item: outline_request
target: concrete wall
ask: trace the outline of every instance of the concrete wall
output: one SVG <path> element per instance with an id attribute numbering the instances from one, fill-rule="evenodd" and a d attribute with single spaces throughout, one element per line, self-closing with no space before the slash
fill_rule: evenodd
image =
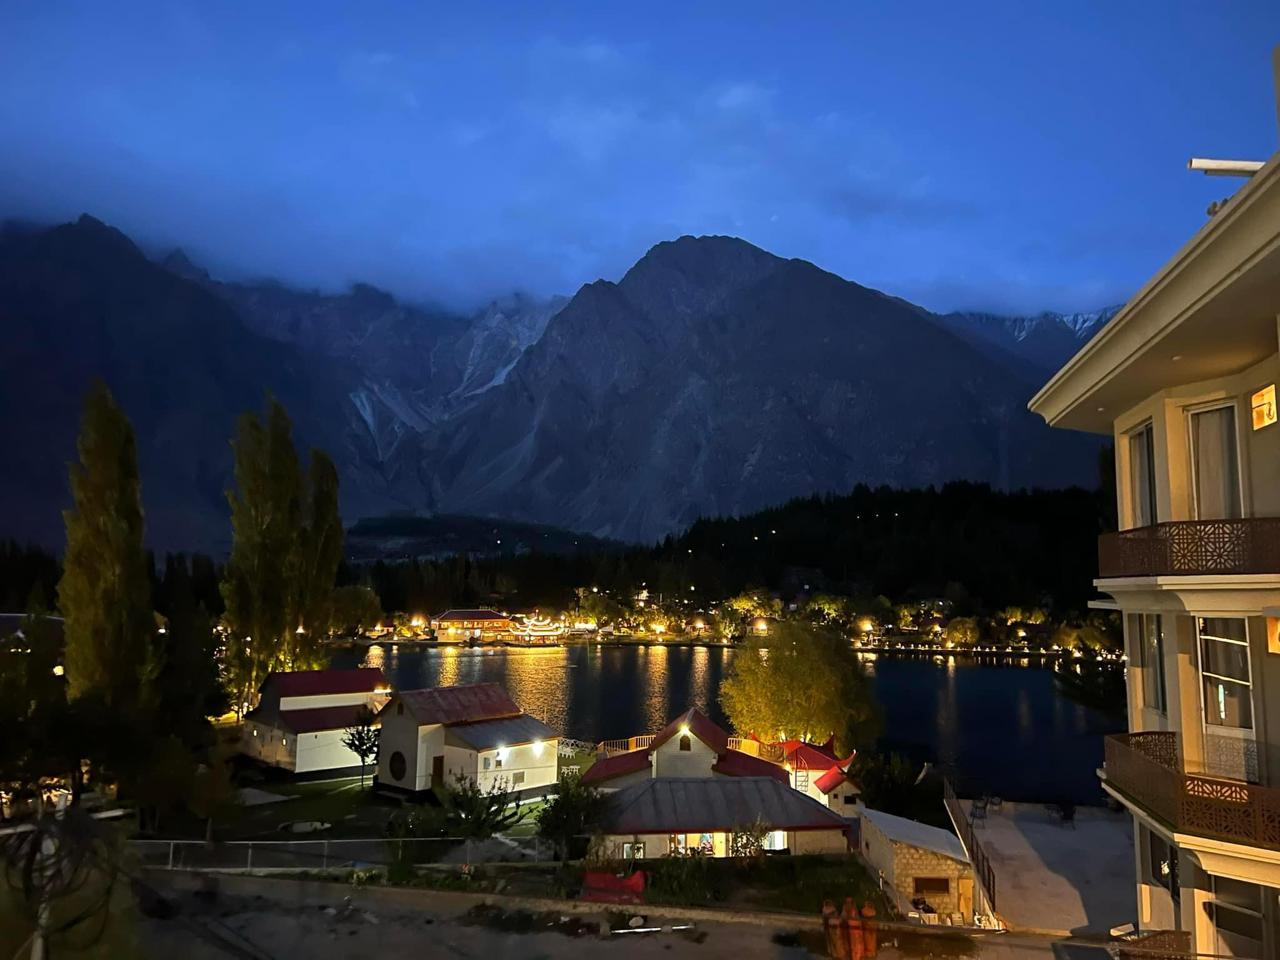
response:
<path id="1" fill-rule="evenodd" d="M 419 748 L 419 730 L 417 722 L 410 711 L 397 701 L 393 701 L 389 708 L 380 713 L 381 728 L 377 776 L 379 782 L 409 790 L 420 790 L 422 760 Z M 397 751 L 405 757 L 405 776 L 398 780 L 392 776 L 390 765 L 392 757 Z M 429 778 L 431 761 L 427 760 L 427 773 Z"/>
<path id="2" fill-rule="evenodd" d="M 292 735 L 269 724 L 252 719 L 246 719 L 242 726 L 240 748 L 239 752 L 261 762 L 292 771 L 294 767 L 294 754 L 291 746 Z"/>
<path id="3" fill-rule="evenodd" d="M 682 752 L 679 748 L 682 735 L 678 734 L 655 750 L 651 756 L 655 777 L 712 777 L 711 767 L 719 757 L 712 749 L 691 733 L 689 733 L 690 750 Z"/>
<path id="4" fill-rule="evenodd" d="M 476 751 L 448 743 L 444 747 L 447 781 L 452 782 L 456 774 L 460 773 L 467 778 L 476 780 L 482 790 L 491 790 L 500 782 L 508 790 L 520 790 L 554 784 L 557 778 L 558 740 L 546 740 L 539 746 L 524 744 L 498 749 Z M 523 775 L 518 781 L 517 774 Z"/>
<path id="5" fill-rule="evenodd" d="M 842 826 L 830 829 L 792 831 L 788 832 L 788 846 L 793 854 L 842 853 L 848 853 L 848 842 Z"/>

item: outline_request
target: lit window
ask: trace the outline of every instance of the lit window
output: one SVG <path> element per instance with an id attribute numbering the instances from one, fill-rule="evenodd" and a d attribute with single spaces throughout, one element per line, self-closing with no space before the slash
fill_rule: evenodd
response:
<path id="1" fill-rule="evenodd" d="M 678 749 L 683 752 L 687 752 L 691 751 L 691 738 L 688 734 L 680 736 Z"/>

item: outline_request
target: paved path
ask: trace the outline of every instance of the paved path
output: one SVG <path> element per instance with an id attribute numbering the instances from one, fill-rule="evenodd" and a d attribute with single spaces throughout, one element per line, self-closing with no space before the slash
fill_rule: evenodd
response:
<path id="1" fill-rule="evenodd" d="M 1066 828 L 1041 805 L 1006 803 L 999 812 L 990 812 L 985 823 L 974 832 L 991 860 L 997 889 L 997 909 L 1014 929 L 1092 934 L 1102 933 L 1136 918 L 1135 867 L 1131 820 L 1127 815 L 1100 808 L 1077 808 L 1075 829 Z M 967 812 L 968 800 L 961 803 Z"/>

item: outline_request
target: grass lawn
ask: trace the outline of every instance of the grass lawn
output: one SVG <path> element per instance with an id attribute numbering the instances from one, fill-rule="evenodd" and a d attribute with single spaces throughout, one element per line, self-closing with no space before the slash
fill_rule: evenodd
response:
<path id="1" fill-rule="evenodd" d="M 322 835 L 331 837 L 380 835 L 391 808 L 372 796 L 368 780 L 362 789 L 359 778 L 319 783 L 287 783 L 262 785 L 261 789 L 288 797 L 282 801 L 250 807 L 237 807 L 218 822 L 218 835 L 225 839 L 238 838 L 287 839 L 289 835 L 280 833 L 279 827 L 286 822 L 316 820 L 334 825 Z"/>

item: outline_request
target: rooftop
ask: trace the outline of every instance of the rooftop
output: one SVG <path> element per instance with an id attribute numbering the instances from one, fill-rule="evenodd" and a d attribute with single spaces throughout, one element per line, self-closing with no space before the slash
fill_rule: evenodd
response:
<path id="1" fill-rule="evenodd" d="M 364 704 L 349 704 L 344 705 L 307 709 L 282 711 L 276 715 L 274 724 L 298 734 L 348 728 L 352 727 L 356 724 L 361 710 L 366 709 Z M 246 719 L 253 719 L 255 711 L 246 715 Z"/>
<path id="2" fill-rule="evenodd" d="M 449 740 L 457 740 L 477 751 L 554 739 L 558 736 L 547 724 L 525 713 L 514 717 L 453 725 L 449 727 L 448 736 Z"/>
<path id="3" fill-rule="evenodd" d="M 265 690 L 269 686 L 273 686 L 282 697 L 315 696 L 367 692 L 371 693 L 380 688 L 388 687 L 388 680 L 379 668 L 356 668 L 352 669 L 334 669 L 284 672 L 274 671 L 268 674 L 259 689 Z"/>
<path id="4" fill-rule="evenodd" d="M 889 840 L 932 851 L 967 864 L 969 859 L 959 838 L 950 831 L 916 821 L 864 807 L 860 814 L 882 832 Z"/>
<path id="5" fill-rule="evenodd" d="M 403 703 L 420 725 L 439 724 L 452 725 L 520 716 L 522 712 L 502 686 L 496 683 L 475 684 L 401 691 L 392 699 Z"/>
<path id="6" fill-rule="evenodd" d="M 777 830 L 845 829 L 847 825 L 845 820 L 818 802 L 775 780 L 765 777 L 736 777 L 732 778 L 655 778 L 625 788 L 615 793 L 613 810 L 606 830 L 611 833 L 626 834 L 715 831 L 730 831 L 761 819 Z"/>
<path id="7" fill-rule="evenodd" d="M 450 609 L 434 618 L 437 621 L 465 621 L 488 620 L 510 620 L 510 615 L 490 609 Z"/>

